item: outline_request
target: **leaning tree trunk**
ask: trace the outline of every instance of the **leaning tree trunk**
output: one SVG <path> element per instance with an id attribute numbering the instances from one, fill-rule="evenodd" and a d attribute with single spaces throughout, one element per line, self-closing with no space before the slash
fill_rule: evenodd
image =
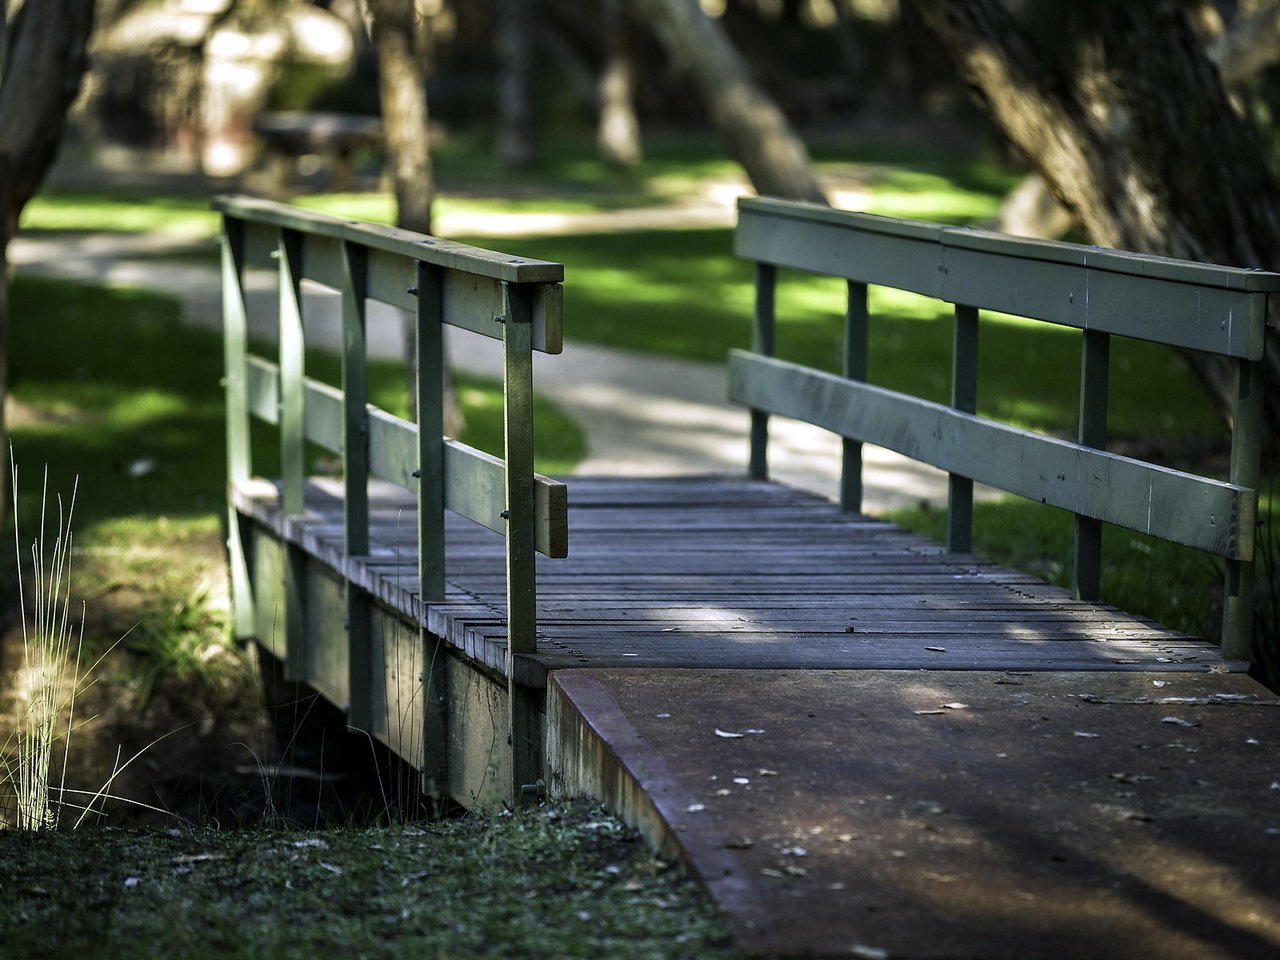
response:
<path id="1" fill-rule="evenodd" d="M 648 21 L 672 62 L 690 74 L 699 95 L 735 160 L 740 163 L 759 194 L 826 203 L 826 197 L 812 170 L 808 152 L 777 105 L 754 82 L 746 64 L 717 21 L 710 19 L 700 8 L 697 0 L 630 0 L 638 21 Z"/>
<path id="2" fill-rule="evenodd" d="M 371 40 L 378 66 L 379 93 L 386 151 L 391 171 L 397 214 L 397 226 L 423 234 L 432 233 L 432 209 L 435 187 L 430 151 L 429 114 L 426 86 L 428 57 L 427 25 L 418 14 L 414 0 L 368 0 Z M 405 315 L 405 351 L 410 405 L 416 415 L 417 354 L 415 341 L 416 320 L 411 313 Z M 447 364 L 444 370 L 444 432 L 457 437 L 464 423 Z"/>
<path id="3" fill-rule="evenodd" d="M 605 57 L 599 81 L 597 145 L 602 159 L 609 165 L 620 170 L 633 167 L 641 158 L 639 126 L 634 107 L 634 87 L 632 65 L 627 39 L 628 29 L 621 0 L 603 0 L 602 11 Z"/>
<path id="4" fill-rule="evenodd" d="M 1040 49 L 1000 0 L 911 0 L 997 122 L 1096 244 L 1175 257 L 1245 267 L 1280 268 L 1280 183 L 1270 169 L 1254 131 L 1232 109 L 1217 70 L 1204 51 L 1179 0 L 1135 0 L 1072 5 L 1056 35 L 1070 38 L 1067 57 Z M 1221 358 L 1186 352 L 1187 361 L 1226 417 L 1234 394 L 1232 365 Z M 1280 344 L 1273 330 L 1268 333 L 1267 416 L 1280 417 Z"/>
<path id="5" fill-rule="evenodd" d="M 15 232 L 21 211 L 38 189 L 55 158 L 64 132 L 66 113 L 78 93 L 87 64 L 86 48 L 93 24 L 94 0 L 47 0 L 43 4 L 25 3 L 4 31 L 5 46 L 0 83 L 0 438 L 7 438 L 4 409 L 8 386 L 9 272 L 6 247 Z M 7 443 L 0 443 L 0 495 L 7 487 Z"/>

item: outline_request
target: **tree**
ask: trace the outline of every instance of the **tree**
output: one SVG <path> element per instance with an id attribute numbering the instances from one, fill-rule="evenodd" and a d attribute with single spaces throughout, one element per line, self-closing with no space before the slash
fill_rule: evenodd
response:
<path id="1" fill-rule="evenodd" d="M 0 59 L 0 437 L 7 436 L 3 411 L 8 385 L 9 273 L 6 251 L 24 207 L 38 190 L 54 160 L 63 135 L 67 110 L 77 95 L 87 64 L 86 48 L 93 26 L 95 0 L 47 0 L 23 4 L 10 24 L 2 14 L 5 28 L 0 33 L 4 46 Z M 8 471 L 0 468 L 0 492 L 6 487 Z M 6 448 L 0 450 L 0 467 L 7 457 Z"/>
<path id="2" fill-rule="evenodd" d="M 697 0 L 630 0 L 638 21 L 649 23 L 672 63 L 692 76 L 693 83 L 715 126 L 759 194 L 826 203 L 826 196 L 813 173 L 808 152 L 777 105 L 755 83 L 746 64 L 720 25 L 701 10 Z"/>
<path id="3" fill-rule="evenodd" d="M 604 0 L 601 10 L 604 37 L 605 55 L 598 85 L 598 115 L 597 142 L 601 157 L 610 166 L 621 169 L 633 167 L 640 160 L 641 152 L 639 126 L 634 107 L 632 64 L 627 42 L 627 27 L 621 0 Z"/>
<path id="4" fill-rule="evenodd" d="M 1000 0 L 911 0 L 1000 129 L 1016 145 L 1095 244 L 1175 257 L 1245 267 L 1280 268 L 1280 183 L 1270 169 L 1255 130 L 1233 110 L 1218 71 L 1205 52 L 1181 0 L 1092 1 L 1073 4 L 1045 4 L 1032 7 L 1049 21 L 1018 20 Z M 1231 364 L 1218 358 L 1188 352 L 1186 360 L 1226 416 L 1234 394 Z M 1267 414 L 1271 419 L 1280 414 L 1280 344 L 1274 330 L 1268 332 Z M 1035 32 L 1057 39 L 1054 47 L 1036 42 Z"/>
<path id="5" fill-rule="evenodd" d="M 430 47 L 429 24 L 413 0 L 367 0 L 370 22 L 370 36 L 378 66 L 379 95 L 386 150 L 391 171 L 398 227 L 424 234 L 431 234 L 435 183 L 430 151 L 429 108 L 426 87 Z M 415 317 L 405 315 L 405 337 L 408 390 L 411 406 L 416 405 L 417 354 L 415 344 Z M 448 435 L 457 436 L 464 422 L 447 366 L 444 387 L 444 429 Z"/>
<path id="6" fill-rule="evenodd" d="M 497 7 L 497 37 L 499 72 L 498 83 L 498 151 L 503 164 L 517 169 L 529 167 L 536 159 L 534 95 L 535 72 L 534 65 L 535 34 L 533 26 L 537 19 L 533 0 L 499 0 Z"/>

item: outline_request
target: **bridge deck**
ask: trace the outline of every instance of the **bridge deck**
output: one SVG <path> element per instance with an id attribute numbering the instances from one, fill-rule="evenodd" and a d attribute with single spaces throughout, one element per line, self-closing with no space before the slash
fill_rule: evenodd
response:
<path id="1" fill-rule="evenodd" d="M 1280 953 L 1280 701 L 1219 656 L 1218 647 L 1104 605 L 1075 602 L 1064 591 L 973 557 L 945 555 L 937 545 L 872 518 L 846 515 L 825 500 L 776 485 L 732 479 L 629 480 L 572 480 L 570 559 L 539 563 L 539 650 L 523 679 L 545 685 L 546 746 L 553 790 L 598 795 L 684 864 L 712 896 L 746 956 L 981 958 L 1271 957 Z M 502 542 L 466 521 L 448 526 L 449 603 L 425 611 L 430 630 L 499 672 L 504 663 Z M 416 595 L 413 502 L 406 493 L 378 487 L 373 514 L 375 553 L 349 565 L 348 574 L 412 622 L 421 614 Z M 309 492 L 307 517 L 289 523 L 288 536 L 321 562 L 343 570 L 338 486 L 317 480 Z M 262 483 L 233 491 L 238 509 L 271 528 L 277 517 L 275 487 Z"/>
<path id="2" fill-rule="evenodd" d="M 1077 602 L 1065 591 L 970 555 L 947 555 L 937 544 L 877 519 L 843 513 L 824 498 L 775 484 L 734 478 L 572 479 L 569 558 L 538 561 L 538 656 L 525 681 L 545 685 L 545 671 L 576 667 L 702 667 L 834 669 L 1205 670 L 1223 662 L 1216 646 L 1103 604 Z M 495 669 L 504 670 L 505 602 L 501 539 L 477 526 L 450 516 L 446 564 L 454 602 L 429 608 L 426 621 L 433 632 Z M 410 619 L 418 616 L 414 506 L 410 494 L 388 485 L 376 487 L 371 498 L 372 556 L 353 562 L 350 577 Z M 309 486 L 306 518 L 291 522 L 290 536 L 310 554 L 343 569 L 340 486 L 319 480 Z M 277 524 L 276 488 L 260 482 L 234 491 L 238 509 L 270 526 Z"/>

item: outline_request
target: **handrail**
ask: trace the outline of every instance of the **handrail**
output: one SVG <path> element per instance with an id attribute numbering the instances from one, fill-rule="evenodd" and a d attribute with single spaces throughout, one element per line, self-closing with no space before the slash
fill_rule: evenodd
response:
<path id="1" fill-rule="evenodd" d="M 223 282 L 229 482 L 240 483 L 252 475 L 248 425 L 251 416 L 281 428 L 281 531 L 287 541 L 288 517 L 304 512 L 305 442 L 312 441 L 342 456 L 344 484 L 344 546 L 347 559 L 369 554 L 368 479 L 383 478 L 418 493 L 419 595 L 424 605 L 444 602 L 444 509 L 448 509 L 505 535 L 509 677 L 516 677 L 513 658 L 536 652 L 535 551 L 555 558 L 567 553 L 567 492 L 564 485 L 533 472 L 532 352 L 560 353 L 562 264 L 519 258 L 393 228 L 342 219 L 253 198 L 220 196 L 212 205 L 223 214 Z M 447 323 L 502 341 L 504 354 L 504 457 L 494 457 L 443 435 L 443 328 Z M 416 425 L 367 403 L 365 323 L 369 299 L 413 311 L 417 354 Z M 305 279 L 337 289 L 342 298 L 341 390 L 305 377 L 301 285 Z M 279 273 L 279 360 L 249 356 L 244 277 L 250 267 L 267 267 Z M 371 717 L 370 599 L 347 583 L 351 723 L 368 728 Z M 292 543 L 286 548 L 284 658 L 288 674 L 301 679 L 306 638 L 301 551 Z M 514 790 L 536 780 L 540 769 L 533 750 L 521 750 L 521 733 L 532 724 L 530 698 L 511 681 Z M 237 635 L 254 633 L 248 575 L 236 516 L 229 525 Z"/>
<path id="2" fill-rule="evenodd" d="M 740 202 L 735 251 L 757 265 L 754 349 L 730 354 L 730 397 L 752 409 L 751 474 L 767 475 L 768 415 L 786 415 L 825 427 L 845 438 L 840 501 L 848 511 L 861 509 L 861 444 L 868 441 L 950 472 L 947 549 L 967 553 L 971 543 L 973 482 L 980 482 L 1069 510 L 1076 515 L 1072 592 L 1081 599 L 1099 599 L 1101 522 L 1115 524 L 1221 556 L 1226 560 L 1222 645 L 1226 657 L 1248 659 L 1252 640 L 1254 561 L 1262 427 L 1262 383 L 1268 294 L 1280 291 L 1280 274 L 1202 264 L 1073 244 L 1021 239 L 974 229 L 900 220 L 795 202 L 744 197 Z M 1213 353 L 1230 359 L 1237 368 L 1230 473 L 1227 483 L 1105 452 L 1110 337 L 1121 336 Z M 979 311 L 991 310 L 1083 330 L 1079 429 L 1076 441 L 1069 442 L 1014 428 L 975 415 Z M 955 306 L 951 404 L 938 404 L 867 384 L 868 283 L 932 296 Z M 842 278 L 849 284 L 842 377 L 774 359 L 775 271 L 780 267 Z"/>

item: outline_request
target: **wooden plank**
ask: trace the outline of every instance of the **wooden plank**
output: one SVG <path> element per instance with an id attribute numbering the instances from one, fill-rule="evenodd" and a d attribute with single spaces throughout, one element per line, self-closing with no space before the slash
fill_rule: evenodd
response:
<path id="1" fill-rule="evenodd" d="M 502 324 L 494 319 L 503 316 L 504 303 L 501 281 L 452 269 L 441 269 L 442 292 L 441 311 L 442 322 L 497 340 L 502 339 Z M 370 253 L 369 297 L 411 312 L 417 309 L 415 292 L 418 288 L 414 261 L 376 249 Z M 533 296 L 532 344 L 536 351 L 558 355 L 563 349 L 563 303 L 562 286 L 558 283 L 541 283 L 528 286 Z"/>
<path id="2" fill-rule="evenodd" d="M 750 259 L 866 283 L 880 284 L 985 309 L 1252 360 L 1262 357 L 1266 293 L 1280 290 L 1280 274 L 1195 263 L 1065 243 L 1014 238 L 978 230 L 899 220 L 793 202 L 745 197 L 739 203 L 738 255 Z"/>
<path id="3" fill-rule="evenodd" d="M 320 213 L 257 198 L 227 195 L 214 198 L 212 207 L 227 216 L 351 242 L 446 268 L 470 273 L 496 280 L 518 283 L 559 282 L 563 280 L 563 268 L 561 264 L 513 256 L 396 228 L 337 218 Z"/>
<path id="4" fill-rule="evenodd" d="M 966 414 L 974 414 L 977 410 L 979 329 L 979 310 L 969 306 L 957 305 L 954 310 L 951 385 L 951 407 Z M 947 547 L 950 552 L 969 553 L 972 547 L 973 501 L 973 478 L 952 472 L 948 478 Z"/>
<path id="5" fill-rule="evenodd" d="M 842 374 L 851 380 L 865 382 L 868 374 L 869 348 L 869 317 L 867 284 L 848 281 L 847 288 Z M 862 466 L 862 443 L 842 437 L 839 503 L 844 511 L 854 513 L 861 512 L 863 493 Z"/>
<path id="6" fill-rule="evenodd" d="M 771 264 L 757 264 L 755 283 L 755 300 L 752 333 L 752 350 L 759 354 L 771 356 L 774 352 L 775 328 L 776 272 Z M 762 411 L 751 410 L 750 447 L 748 473 L 753 479 L 762 480 L 768 478 L 768 414 Z"/>
<path id="7" fill-rule="evenodd" d="M 243 287 L 245 240 L 242 223 L 224 222 L 221 238 L 221 272 L 226 420 L 227 480 L 229 487 L 246 480 L 252 473 L 247 363 L 247 312 Z M 257 619 L 242 526 L 233 508 L 228 505 L 227 536 L 229 577 L 233 604 L 233 633 L 238 640 L 254 636 Z"/>
<path id="8" fill-rule="evenodd" d="M 447 437 L 444 442 L 444 495 L 446 508 L 495 532 L 505 535 L 507 522 L 502 516 L 505 467 L 500 459 Z M 369 404 L 367 411 L 370 474 L 409 490 L 416 489 L 417 451 L 417 426 Z M 568 492 L 565 483 L 534 473 L 535 541 L 537 551 L 549 557 L 564 557 L 568 550 Z M 308 377 L 305 381 L 305 439 L 336 453 L 341 451 L 342 409 L 341 391 Z M 279 423 L 277 366 L 261 358 L 250 357 L 248 368 L 250 410 L 254 416 L 274 425 Z"/>
<path id="9" fill-rule="evenodd" d="M 850 219 L 829 216 L 830 209 L 810 204 L 787 204 L 743 198 L 740 202 L 734 249 L 737 257 L 862 283 L 873 283 L 940 298 L 943 282 L 941 228 L 935 225 L 912 223 L 867 215 L 855 215 Z"/>
<path id="10" fill-rule="evenodd" d="M 1109 385 L 1110 334 L 1088 330 L 1083 333 L 1081 349 L 1081 380 L 1077 439 L 1081 445 L 1104 450 L 1106 443 Z M 1097 600 L 1100 596 L 1102 527 L 1094 518 L 1077 515 L 1074 522 L 1072 583 L 1074 595 L 1080 600 Z"/>
<path id="11" fill-rule="evenodd" d="M 1250 559 L 1253 539 L 1240 533 L 1253 528 L 1256 511 L 1256 491 L 1233 484 L 1219 482 L 1025 431 L 949 409 L 944 406 L 770 358 L 735 350 L 730 357 L 729 393 L 737 402 L 825 427 L 841 435 L 882 446 L 943 469 L 1063 509 L 1230 558 Z"/>

